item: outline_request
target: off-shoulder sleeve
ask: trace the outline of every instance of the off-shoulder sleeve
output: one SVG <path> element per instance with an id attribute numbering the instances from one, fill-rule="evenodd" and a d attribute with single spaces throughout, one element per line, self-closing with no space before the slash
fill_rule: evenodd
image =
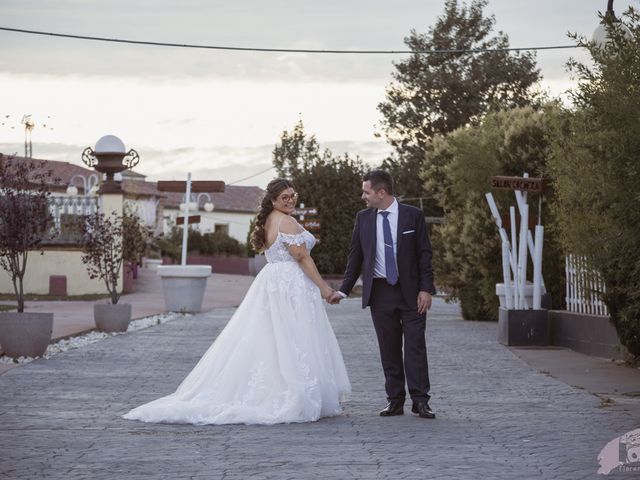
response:
<path id="1" fill-rule="evenodd" d="M 283 243 L 289 245 L 294 245 L 298 246 L 302 245 L 306 245 L 305 238 L 303 233 L 293 234 L 288 234 L 280 232 L 280 235 Z"/>
<path id="2" fill-rule="evenodd" d="M 292 217 L 288 217 L 283 225 L 282 218 L 278 225 L 279 234 L 281 237 L 283 243 L 289 245 L 297 245 L 295 246 L 305 245 L 304 230 L 302 226 Z"/>

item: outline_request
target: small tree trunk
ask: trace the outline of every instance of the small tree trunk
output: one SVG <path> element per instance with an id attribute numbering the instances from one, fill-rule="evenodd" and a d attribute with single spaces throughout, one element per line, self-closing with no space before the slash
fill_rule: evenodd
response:
<path id="1" fill-rule="evenodd" d="M 21 295 L 22 290 L 22 286 L 20 281 L 20 287 L 18 284 L 18 278 L 16 275 L 12 275 L 12 281 L 16 298 L 17 304 L 17 310 L 20 314 L 24 311 L 24 301 L 22 293 Z"/>
<path id="2" fill-rule="evenodd" d="M 24 272 L 22 272 L 22 274 L 18 277 L 19 279 L 18 284 L 19 288 L 18 301 L 18 312 L 20 313 L 24 312 L 24 297 L 23 278 Z"/>

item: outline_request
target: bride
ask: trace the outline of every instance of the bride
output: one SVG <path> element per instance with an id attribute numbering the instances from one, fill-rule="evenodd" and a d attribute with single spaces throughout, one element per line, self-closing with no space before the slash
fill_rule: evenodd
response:
<path id="1" fill-rule="evenodd" d="M 341 412 L 340 401 L 345 400 L 351 388 L 340 349 L 327 317 L 322 298 L 329 299 L 334 292 L 321 277 L 309 253 L 316 239 L 300 226 L 291 215 L 294 211 L 297 197 L 292 185 L 287 179 L 275 179 L 268 184 L 251 240 L 256 251 L 264 251 L 268 263 L 256 277 L 242 302 L 223 330 L 174 393 L 138 407 L 125 414 L 122 418 L 150 422 L 205 424 L 267 424 L 316 421 L 321 417 L 337 415 Z"/>

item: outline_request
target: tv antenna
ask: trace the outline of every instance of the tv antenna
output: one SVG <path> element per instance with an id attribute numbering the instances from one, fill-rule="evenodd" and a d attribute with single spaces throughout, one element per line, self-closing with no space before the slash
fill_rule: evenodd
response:
<path id="1" fill-rule="evenodd" d="M 31 117 L 33 116 L 30 114 L 26 115 L 23 115 L 21 122 L 25 127 L 25 158 L 32 158 L 32 148 L 31 131 L 35 128 L 35 124 Z"/>

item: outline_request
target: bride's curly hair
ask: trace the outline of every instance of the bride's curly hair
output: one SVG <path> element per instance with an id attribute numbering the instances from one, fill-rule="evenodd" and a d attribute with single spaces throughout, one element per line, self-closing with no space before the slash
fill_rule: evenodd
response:
<path id="1" fill-rule="evenodd" d="M 252 232 L 250 241 L 253 248 L 257 253 L 263 251 L 266 245 L 266 239 L 265 224 L 267 216 L 274 210 L 272 200 L 275 200 L 281 192 L 289 188 L 295 188 L 289 180 L 281 178 L 276 178 L 269 183 L 266 188 L 266 193 L 261 203 L 260 210 L 257 216 L 255 226 Z"/>

